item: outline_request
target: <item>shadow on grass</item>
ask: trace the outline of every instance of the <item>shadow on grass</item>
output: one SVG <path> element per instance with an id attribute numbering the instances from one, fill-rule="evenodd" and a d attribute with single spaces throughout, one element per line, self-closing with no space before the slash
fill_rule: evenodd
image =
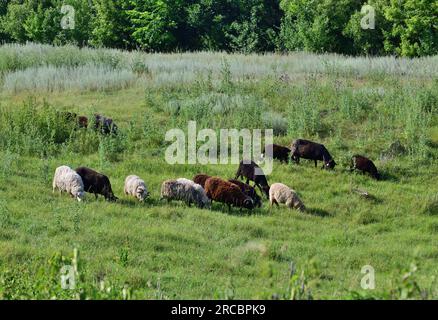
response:
<path id="1" fill-rule="evenodd" d="M 424 214 L 432 216 L 438 216 L 438 200 L 434 200 L 436 201 L 432 201 L 429 203 L 428 204 L 424 210 L 423 213 Z"/>
<path id="2" fill-rule="evenodd" d="M 399 176 L 396 175 L 386 171 L 379 171 L 380 175 L 380 177 L 379 181 L 399 182 L 400 180 Z"/>
<path id="3" fill-rule="evenodd" d="M 253 210 L 249 210 L 244 208 L 237 208 L 232 206 L 229 210 L 228 205 L 221 203 L 215 202 L 217 203 L 213 203 L 209 211 L 236 216 L 252 216 L 257 215 L 255 216 L 269 215 L 269 211 L 265 210 L 262 208 L 254 208 Z"/>
<path id="4" fill-rule="evenodd" d="M 323 217 L 332 217 L 335 215 L 325 210 L 318 208 L 306 208 L 305 213 L 316 216 Z"/>

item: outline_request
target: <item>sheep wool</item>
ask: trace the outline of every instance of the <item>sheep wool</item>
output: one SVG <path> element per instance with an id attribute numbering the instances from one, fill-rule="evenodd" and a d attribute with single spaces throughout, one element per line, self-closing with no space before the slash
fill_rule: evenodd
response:
<path id="1" fill-rule="evenodd" d="M 305 210 L 305 206 L 294 190 L 283 184 L 279 183 L 275 183 L 271 185 L 269 192 L 270 205 L 272 206 L 274 203 L 278 205 L 283 202 L 287 207 L 292 208 L 298 209 L 302 211 Z"/>
<path id="2" fill-rule="evenodd" d="M 211 201 L 207 196 L 204 189 L 199 185 L 190 180 L 183 178 L 175 180 L 167 180 L 163 182 L 161 189 L 161 198 L 169 200 L 180 200 L 185 202 L 190 205 L 192 203 L 201 208 L 210 207 Z"/>
<path id="3" fill-rule="evenodd" d="M 61 193 L 66 192 L 79 201 L 83 200 L 84 194 L 84 185 L 82 179 L 74 170 L 67 166 L 61 166 L 56 169 L 53 181 L 53 192 L 58 189 Z"/>
<path id="4" fill-rule="evenodd" d="M 131 196 L 138 199 L 140 202 L 147 198 L 148 194 L 149 196 L 148 190 L 146 186 L 146 183 L 139 177 L 135 175 L 131 175 L 125 178 L 125 194 Z"/>

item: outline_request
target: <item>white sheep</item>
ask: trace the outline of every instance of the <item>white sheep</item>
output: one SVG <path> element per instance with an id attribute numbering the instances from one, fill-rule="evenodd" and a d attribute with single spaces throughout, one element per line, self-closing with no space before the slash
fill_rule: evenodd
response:
<path id="1" fill-rule="evenodd" d="M 278 207 L 280 203 L 285 203 L 287 207 L 292 208 L 298 209 L 304 212 L 305 208 L 303 203 L 300 199 L 295 191 L 287 186 L 281 183 L 275 183 L 271 185 L 269 192 L 269 198 L 271 207 L 275 203 Z"/>
<path id="2" fill-rule="evenodd" d="M 141 202 L 145 200 L 149 194 L 145 183 L 141 178 L 135 175 L 129 175 L 125 180 L 124 191 L 126 195 L 128 195 L 132 196 L 136 198 Z"/>
<path id="3" fill-rule="evenodd" d="M 207 196 L 205 191 L 201 185 L 197 184 L 190 180 L 183 178 L 175 180 L 167 180 L 163 182 L 161 189 L 161 199 L 174 200 L 180 200 L 186 202 L 189 206 L 193 203 L 197 206 L 201 208 L 205 207 L 209 208 L 211 204 L 211 200 Z"/>
<path id="4" fill-rule="evenodd" d="M 68 193 L 79 201 L 83 199 L 85 193 L 84 190 L 84 185 L 81 177 L 74 170 L 67 166 L 61 166 L 56 169 L 54 177 L 52 187 L 53 185 L 53 193 L 57 189 L 61 192 L 59 193 L 66 192 Z"/>

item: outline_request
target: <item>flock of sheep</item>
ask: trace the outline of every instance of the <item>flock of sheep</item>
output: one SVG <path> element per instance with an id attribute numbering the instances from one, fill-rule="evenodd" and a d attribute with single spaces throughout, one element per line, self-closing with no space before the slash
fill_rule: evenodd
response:
<path id="1" fill-rule="evenodd" d="M 213 200 L 227 205 L 229 210 L 233 207 L 251 209 L 261 206 L 261 198 L 256 191 L 256 187 L 270 200 L 270 206 L 284 204 L 288 207 L 304 211 L 305 206 L 295 191 L 282 183 L 275 183 L 270 186 L 261 168 L 254 161 L 241 161 L 237 170 L 235 179 L 226 180 L 219 177 L 214 177 L 204 174 L 198 174 L 191 180 L 184 178 L 163 181 L 161 188 L 160 199 L 183 201 L 190 206 L 193 204 L 200 208 L 210 208 Z M 53 191 L 65 192 L 80 201 L 84 198 L 85 192 L 92 193 L 96 196 L 103 195 L 107 201 L 114 201 L 118 199 L 114 194 L 108 177 L 89 168 L 81 167 L 74 170 L 67 166 L 61 166 L 56 169 L 53 181 Z M 333 169 L 336 163 L 324 145 L 301 139 L 296 139 L 290 148 L 272 144 L 272 158 L 286 162 L 290 159 L 299 164 L 300 158 L 313 160 L 317 167 L 317 161 L 323 161 L 323 169 Z M 125 178 L 124 193 L 137 199 L 142 202 L 150 195 L 144 180 L 134 174 Z M 372 161 L 363 156 L 355 155 L 352 159 L 351 171 L 355 169 L 369 173 L 372 177 L 379 179 L 379 173 Z M 246 184 L 238 179 L 246 179 Z M 254 181 L 254 186 L 250 186 L 250 181 Z"/>
<path id="2" fill-rule="evenodd" d="M 183 201 L 189 205 L 194 204 L 200 208 L 210 208 L 212 201 L 226 204 L 230 210 L 231 206 L 241 208 L 251 209 L 261 206 L 262 199 L 257 193 L 255 186 L 269 199 L 271 205 L 285 204 L 288 208 L 293 208 L 303 211 L 305 206 L 294 190 L 281 183 L 275 183 L 269 186 L 267 179 L 261 168 L 254 161 L 241 161 L 234 179 L 225 180 L 219 177 L 214 177 L 204 174 L 198 174 L 191 180 L 184 178 L 163 181 L 161 188 L 161 199 Z M 80 201 L 84 198 L 85 192 L 92 193 L 96 196 L 103 195 L 107 201 L 114 201 L 118 199 L 114 194 L 108 177 L 89 168 L 81 167 L 74 170 L 67 166 L 61 166 L 56 169 L 53 181 L 53 191 L 65 192 Z M 293 141 L 291 148 L 273 144 L 266 149 L 272 149 L 272 158 L 287 163 L 291 160 L 299 164 L 301 158 L 313 160 L 316 168 L 318 160 L 323 162 L 322 169 L 334 169 L 336 163 L 324 145 L 303 139 L 298 139 Z M 74 122 L 78 128 L 87 128 L 91 122 L 94 129 L 103 134 L 117 134 L 118 128 L 112 119 L 98 114 L 90 121 L 87 117 L 64 111 L 63 115 L 66 121 Z M 135 175 L 130 175 L 125 180 L 124 191 L 126 195 L 134 197 L 140 201 L 144 201 L 149 195 L 145 181 Z M 351 170 L 357 170 L 368 173 L 375 179 L 380 179 L 380 174 L 372 161 L 363 156 L 356 155 L 351 158 Z M 246 179 L 246 184 L 238 179 Z M 254 187 L 250 185 L 250 181 L 254 181 Z"/>

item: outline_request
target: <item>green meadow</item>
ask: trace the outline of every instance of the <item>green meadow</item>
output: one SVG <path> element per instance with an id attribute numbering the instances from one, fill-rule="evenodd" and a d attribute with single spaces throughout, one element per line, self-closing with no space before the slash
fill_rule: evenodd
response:
<path id="1" fill-rule="evenodd" d="M 438 287 L 435 278 L 438 272 L 438 56 L 410 59 L 388 57 L 372 58 L 308 53 L 248 55 L 213 52 L 162 54 L 28 44 L 0 46 L 0 299 L 373 299 L 437 299 Z M 252 211 L 232 209 L 215 202 L 210 210 L 189 207 L 182 202 L 160 202 L 160 186 L 164 180 L 182 177 L 190 179 L 199 172 L 233 179 L 238 165 L 167 164 L 164 154 L 170 143 L 165 141 L 165 133 L 172 128 L 187 130 L 188 121 L 196 121 L 198 130 L 205 128 L 274 129 L 274 143 L 288 146 L 297 137 L 324 143 L 338 164 L 332 172 L 315 168 L 312 161 L 302 160 L 300 165 L 275 163 L 268 183 L 281 182 L 296 190 L 308 209 L 302 212 L 281 207 L 270 208 L 265 196 L 263 206 Z M 119 202 L 109 203 L 88 194 L 82 204 L 52 191 L 52 180 L 55 168 L 61 165 L 89 167 L 108 175 Z M 113 118 L 121 131 L 117 136 L 102 136 L 90 129 L 76 129 L 58 115 L 61 110 L 88 116 L 97 113 Z M 144 179 L 151 194 L 144 204 L 122 194 L 124 178 L 135 173 Z M 350 157 L 360 153 L 373 160 L 382 175 L 380 182 L 360 173 L 349 171 Z M 77 265 L 75 289 L 62 289 L 61 270 L 66 265 Z M 371 266 L 375 273 L 375 290 L 361 288 L 363 266 Z M 369 193 L 366 198 L 358 190 Z"/>

